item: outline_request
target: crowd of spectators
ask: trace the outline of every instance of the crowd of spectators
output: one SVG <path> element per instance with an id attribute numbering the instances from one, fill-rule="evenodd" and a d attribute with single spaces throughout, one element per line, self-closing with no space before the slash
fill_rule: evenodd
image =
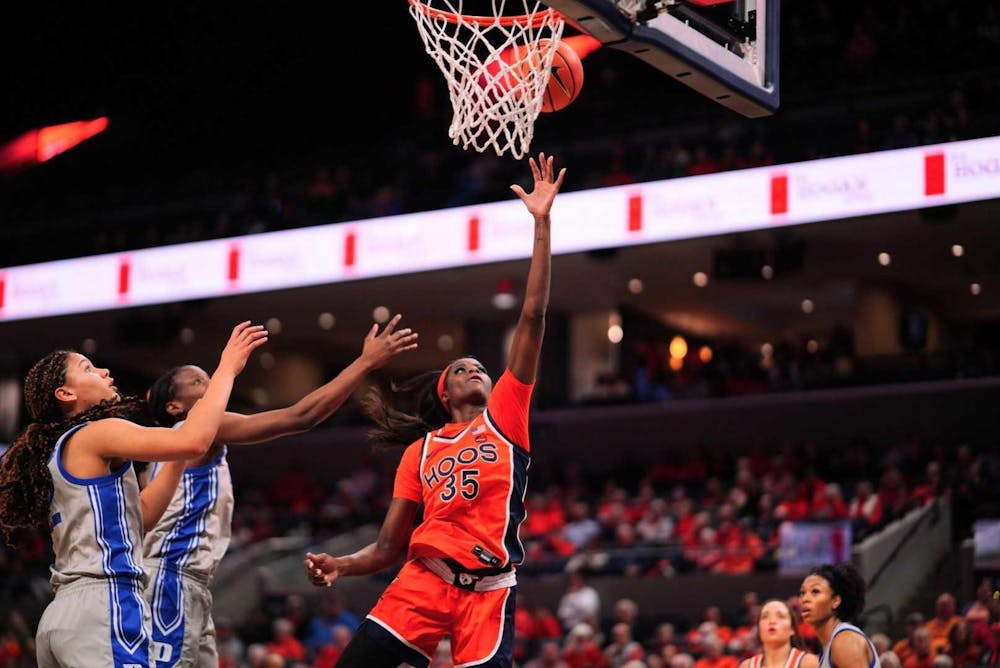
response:
<path id="1" fill-rule="evenodd" d="M 625 596 L 607 603 L 585 577 L 572 575 L 555 608 L 521 602 L 515 615 L 515 665 L 519 668 L 736 668 L 742 660 L 761 651 L 755 625 L 762 601 L 756 591 L 745 591 L 740 607 L 729 611 L 712 604 L 691 617 L 666 621 L 644 614 L 637 602 Z M 226 618 L 215 619 L 221 668 L 332 668 L 360 623 L 359 616 L 347 608 L 334 589 L 309 602 L 297 593 L 277 599 L 269 615 L 258 610 L 239 628 Z M 898 631 L 874 632 L 871 637 L 883 668 L 967 668 L 997 665 L 1000 648 L 1000 594 L 991 578 L 982 579 L 973 599 L 958 607 L 954 593 L 940 591 L 931 610 L 911 610 Z M 30 665 L 30 645 L 22 644 L 24 633 L 10 622 L 0 632 L 0 665 L 13 668 Z M 801 621 L 797 595 L 791 594 L 787 599 L 807 651 L 818 653 L 822 650 L 813 628 Z M 430 664 L 433 668 L 452 668 L 449 643 L 443 640 Z"/>
<path id="2" fill-rule="evenodd" d="M 598 482 L 581 476 L 572 464 L 562 466 L 558 482 L 530 493 L 526 501 L 527 518 L 520 531 L 529 556 L 522 572 L 578 572 L 590 575 L 624 574 L 639 577 L 661 577 L 692 571 L 732 574 L 774 570 L 780 562 L 781 527 L 788 521 L 841 521 L 850 526 L 851 539 L 859 541 L 911 510 L 948 494 L 955 513 L 955 536 L 960 539 L 970 535 L 974 512 L 994 513 L 998 499 L 990 481 L 1000 480 L 1000 462 L 992 455 L 977 455 L 966 444 L 953 449 L 923 447 L 915 438 L 906 438 L 876 457 L 870 442 L 860 438 L 833 451 L 820 450 L 810 443 L 776 452 L 763 450 L 735 457 L 677 453 L 639 471 Z"/>

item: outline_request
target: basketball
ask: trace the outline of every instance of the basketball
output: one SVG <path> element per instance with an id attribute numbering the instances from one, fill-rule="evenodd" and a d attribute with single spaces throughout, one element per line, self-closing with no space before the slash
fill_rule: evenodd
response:
<path id="1" fill-rule="evenodd" d="M 549 81 L 543 97 L 543 103 L 541 111 L 547 113 L 561 110 L 570 104 L 580 93 L 584 79 L 584 71 L 581 59 L 573 48 L 565 41 L 560 40 L 557 45 L 551 64 Z"/>
<path id="2" fill-rule="evenodd" d="M 583 40 L 578 40 L 578 36 L 564 39 L 559 41 L 553 54 L 548 83 L 543 96 L 541 111 L 546 113 L 561 110 L 570 104 L 579 94 L 583 84 L 584 74 L 582 59 L 600 43 L 588 36 Z M 526 57 L 523 46 L 511 48 L 502 53 L 500 57 L 512 66 L 507 75 L 512 82 L 517 82 L 519 78 L 527 78 L 529 74 L 538 68 L 538 59 L 534 57 Z M 548 40 L 539 40 L 539 47 L 544 49 L 547 45 Z"/>

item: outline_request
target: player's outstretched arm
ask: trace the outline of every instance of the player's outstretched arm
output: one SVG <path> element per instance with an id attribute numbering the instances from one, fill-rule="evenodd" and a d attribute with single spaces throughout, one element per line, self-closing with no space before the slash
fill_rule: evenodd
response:
<path id="1" fill-rule="evenodd" d="M 405 555 L 413 529 L 418 506 L 417 502 L 397 497 L 392 500 L 378 537 L 375 542 L 350 555 L 335 557 L 325 553 L 318 554 L 307 553 L 304 565 L 308 580 L 316 586 L 330 586 L 338 578 L 344 576 L 362 576 L 378 572 L 399 562 Z"/>
<path id="2" fill-rule="evenodd" d="M 556 176 L 553 166 L 553 157 L 540 153 L 537 161 L 529 157 L 529 163 L 534 180 L 533 192 L 528 193 L 519 185 L 515 184 L 510 187 L 524 203 L 534 219 L 534 244 L 522 308 L 511 346 L 508 367 L 516 378 L 523 383 L 532 384 L 535 380 L 545 326 L 544 320 L 549 299 L 551 279 L 551 268 L 550 213 L 555 197 L 562 185 L 566 171 L 563 167 Z"/>
<path id="3" fill-rule="evenodd" d="M 230 412 L 226 413 L 218 433 L 217 442 L 232 444 L 261 442 L 312 429 L 327 419 L 343 405 L 369 373 L 383 366 L 398 355 L 417 348 L 418 334 L 410 328 L 396 329 L 402 316 L 397 314 L 379 331 L 378 324 L 373 324 L 364 339 L 361 354 L 334 378 L 305 396 L 293 405 L 284 408 L 248 415 Z"/>

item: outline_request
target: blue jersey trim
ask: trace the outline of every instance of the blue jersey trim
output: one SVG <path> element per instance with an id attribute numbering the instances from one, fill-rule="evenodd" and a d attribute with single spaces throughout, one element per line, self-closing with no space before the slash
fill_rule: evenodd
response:
<path id="1" fill-rule="evenodd" d="M 132 460 L 126 460 L 120 468 L 107 474 L 91 478 L 79 478 L 71 474 L 65 469 L 61 455 L 63 447 L 70 437 L 89 423 L 85 422 L 71 428 L 60 437 L 53 451 L 53 457 L 56 457 L 59 470 L 66 480 L 78 485 L 91 485 L 98 484 L 112 480 L 121 477 L 132 464 Z"/>
<path id="2" fill-rule="evenodd" d="M 185 475 L 200 475 L 212 472 L 216 468 L 218 467 L 226 456 L 227 450 L 226 446 L 224 446 L 218 456 L 208 463 L 197 467 L 188 467 L 185 471 Z"/>

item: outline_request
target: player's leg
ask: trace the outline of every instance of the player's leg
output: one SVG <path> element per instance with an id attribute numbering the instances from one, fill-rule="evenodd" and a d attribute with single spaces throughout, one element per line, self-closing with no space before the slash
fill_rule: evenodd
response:
<path id="1" fill-rule="evenodd" d="M 514 617 L 516 602 L 516 586 L 508 588 L 484 592 L 461 591 L 463 601 L 457 607 L 460 611 L 451 630 L 451 640 L 453 661 L 457 665 L 497 668 L 510 668 L 513 663 L 514 635 Z"/>
<path id="2" fill-rule="evenodd" d="M 212 616 L 213 597 L 208 586 L 198 585 L 199 589 L 197 597 L 192 590 L 190 599 L 196 599 L 199 603 L 196 610 L 193 605 L 188 614 L 192 624 L 196 623 L 199 630 L 197 637 L 193 638 L 193 654 L 197 659 L 194 665 L 200 668 L 218 668 L 219 661 L 214 620 Z"/>
<path id="3" fill-rule="evenodd" d="M 382 629 L 370 620 L 365 620 L 359 628 L 337 661 L 338 668 L 395 668 L 403 663 L 420 668 L 426 667 L 428 663 L 427 658 L 407 647 L 395 637 L 386 637 Z"/>
<path id="4" fill-rule="evenodd" d="M 452 614 L 448 604 L 450 589 L 455 589 L 429 570 L 419 561 L 410 561 L 405 564 L 396 578 L 385 590 L 339 659 L 338 668 L 349 667 L 367 668 L 371 666 L 393 668 L 402 662 L 418 668 L 427 667 L 439 643 L 448 631 Z"/>
<path id="5" fill-rule="evenodd" d="M 144 594 L 151 610 L 153 653 L 158 665 L 168 668 L 183 665 L 186 632 L 188 632 L 185 613 L 187 601 L 183 576 L 172 569 L 154 568 L 150 568 L 150 577 Z"/>

